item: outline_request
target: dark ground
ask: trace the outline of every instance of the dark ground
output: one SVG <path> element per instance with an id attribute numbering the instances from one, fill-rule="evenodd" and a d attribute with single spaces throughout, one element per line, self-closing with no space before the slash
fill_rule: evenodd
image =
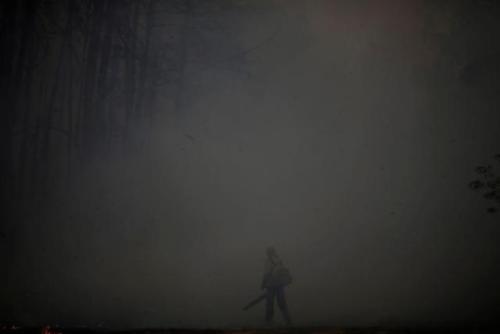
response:
<path id="1" fill-rule="evenodd" d="M 124 331 L 116 330 L 81 328 L 75 329 L 68 329 L 45 327 L 36 327 L 24 328 L 8 325 L 1 328 L 0 333 L 14 333 L 19 334 L 23 333 L 30 334 L 81 334 L 85 333 L 100 334 L 186 334 L 190 333 L 203 334 L 259 334 L 272 333 L 279 334 L 283 333 L 306 334 L 420 334 L 462 333 L 473 334 L 487 334 L 500 333 L 499 328 L 480 328 L 476 327 L 464 328 L 431 328 L 411 329 L 407 328 L 347 328 L 323 327 L 294 327 L 290 328 L 278 327 L 273 328 L 235 329 L 151 329 L 126 330 Z"/>

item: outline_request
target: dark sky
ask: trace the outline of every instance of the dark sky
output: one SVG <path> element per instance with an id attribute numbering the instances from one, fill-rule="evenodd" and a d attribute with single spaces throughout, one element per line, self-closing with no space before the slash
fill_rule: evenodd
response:
<path id="1" fill-rule="evenodd" d="M 261 3 L 252 10 L 226 10 L 211 18 L 223 23 L 223 32 L 205 32 L 203 45 L 195 38 L 189 40 L 181 113 L 173 113 L 168 87 L 155 100 L 156 119 L 143 151 L 129 156 L 114 156 L 88 164 L 75 176 L 76 186 L 55 191 L 41 206 L 26 207 L 23 220 L 10 225 L 0 250 L 4 270 L 0 310 L 6 319 L 25 324 L 52 324 L 114 327 L 221 326 L 260 326 L 263 321 L 263 306 L 244 312 L 240 308 L 258 294 L 267 245 L 274 245 L 294 276 L 294 283 L 286 290 L 292 316 L 297 325 L 454 325 L 489 322 L 500 309 L 499 215 L 486 213 L 487 202 L 468 188 L 476 166 L 488 162 L 499 149 L 498 74 L 498 7 L 493 1 L 365 1 L 280 1 Z M 203 65 L 195 60 L 201 47 L 207 60 Z M 233 49 L 243 50 L 244 62 L 233 63 L 242 54 L 230 55 Z"/>

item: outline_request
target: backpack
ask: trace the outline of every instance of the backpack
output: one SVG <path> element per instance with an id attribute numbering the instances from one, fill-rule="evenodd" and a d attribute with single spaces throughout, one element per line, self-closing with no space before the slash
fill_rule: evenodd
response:
<path id="1" fill-rule="evenodd" d="M 271 276 L 269 280 L 267 286 L 272 287 L 286 286 L 292 283 L 292 277 L 290 272 L 288 268 L 286 268 L 280 261 L 279 263 L 275 265 L 271 273 Z"/>

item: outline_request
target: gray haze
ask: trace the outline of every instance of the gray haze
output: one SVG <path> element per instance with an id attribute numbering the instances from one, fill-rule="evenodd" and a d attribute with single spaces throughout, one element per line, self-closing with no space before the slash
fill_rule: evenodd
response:
<path id="1" fill-rule="evenodd" d="M 204 47 L 194 38 L 188 40 L 185 73 L 179 108 L 175 113 L 173 97 L 167 85 L 154 99 L 155 118 L 152 131 L 145 127 L 136 134 L 147 138 L 139 152 L 126 155 L 113 153 L 82 166 L 71 188 L 54 186 L 54 192 L 39 205 L 20 209 L 22 218 L 9 225 L 1 246 L 3 274 L 0 310 L 6 319 L 26 324 L 56 324 L 73 326 L 136 327 L 184 327 L 259 326 L 263 323 L 263 306 L 244 312 L 240 308 L 258 294 L 267 245 L 274 245 L 295 278 L 287 293 L 290 310 L 296 325 L 452 325 L 489 322 L 500 308 L 499 217 L 485 212 L 486 202 L 466 186 L 474 177 L 474 168 L 497 154 L 500 117 L 495 79 L 482 72 L 465 81 L 464 68 L 490 50 L 496 32 L 481 27 L 492 23 L 491 12 L 498 13 L 495 3 L 384 1 L 281 1 L 264 3 L 247 12 L 221 11 L 216 19 L 223 23 L 223 33 L 206 32 Z M 470 8 L 465 25 L 457 18 L 463 8 Z M 196 61 L 201 51 L 206 62 Z"/>

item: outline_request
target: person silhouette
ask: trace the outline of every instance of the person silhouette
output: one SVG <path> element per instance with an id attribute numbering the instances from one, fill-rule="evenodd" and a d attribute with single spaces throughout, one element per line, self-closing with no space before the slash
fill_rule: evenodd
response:
<path id="1" fill-rule="evenodd" d="M 266 249 L 266 260 L 264 273 L 261 285 L 261 289 L 266 289 L 266 298 L 265 319 L 267 324 L 271 325 L 273 321 L 274 311 L 274 301 L 276 300 L 279 308 L 287 325 L 290 326 L 292 322 L 290 317 L 285 295 L 285 286 L 291 283 L 291 277 L 287 269 L 285 268 L 274 247 L 271 246 Z"/>

